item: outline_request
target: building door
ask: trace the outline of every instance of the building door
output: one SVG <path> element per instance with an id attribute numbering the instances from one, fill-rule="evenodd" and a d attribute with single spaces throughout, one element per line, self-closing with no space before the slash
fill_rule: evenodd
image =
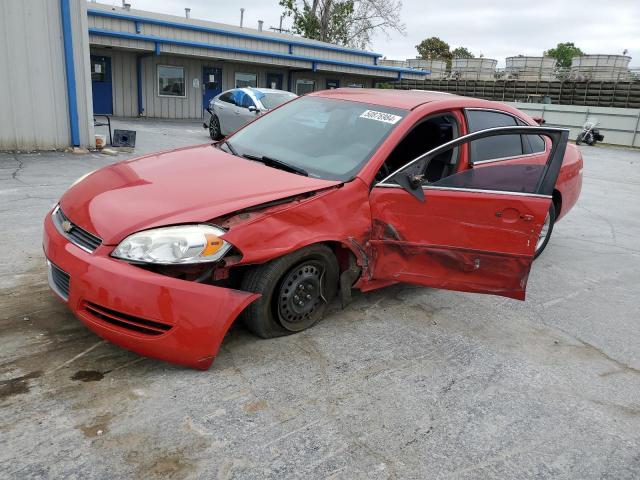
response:
<path id="1" fill-rule="evenodd" d="M 282 90 L 283 86 L 283 75 L 275 73 L 267 73 L 266 78 L 266 87 L 274 89 Z"/>
<path id="2" fill-rule="evenodd" d="M 222 69 L 211 67 L 203 67 L 203 79 L 202 83 L 203 95 L 203 111 L 208 107 L 212 98 L 222 92 Z"/>
<path id="3" fill-rule="evenodd" d="M 95 114 L 113 114 L 112 78 L 111 69 L 111 58 L 106 56 L 98 56 L 90 55 L 91 69 L 93 109 Z"/>

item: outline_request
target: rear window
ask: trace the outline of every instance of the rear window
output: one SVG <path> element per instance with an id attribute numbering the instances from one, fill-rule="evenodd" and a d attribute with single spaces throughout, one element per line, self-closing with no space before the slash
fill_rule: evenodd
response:
<path id="1" fill-rule="evenodd" d="M 471 158 L 473 162 L 477 162 L 502 158 L 521 156 L 523 153 L 522 143 L 520 135 L 507 135 L 501 136 L 490 137 L 475 141 L 471 145 Z M 517 125 L 516 119 L 510 115 L 500 113 L 495 111 L 475 110 L 467 110 L 466 114 L 470 133 L 497 127 L 513 126 Z"/>
<path id="2" fill-rule="evenodd" d="M 256 94 L 256 96 L 260 101 L 266 109 L 272 109 L 277 107 L 296 97 L 296 95 L 289 93 L 262 93 L 262 97 L 260 94 Z"/>

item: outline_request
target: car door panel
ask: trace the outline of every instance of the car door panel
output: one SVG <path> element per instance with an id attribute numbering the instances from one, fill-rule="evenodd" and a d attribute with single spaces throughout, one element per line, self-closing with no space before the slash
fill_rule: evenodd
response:
<path id="1" fill-rule="evenodd" d="M 519 299 L 524 298 L 524 290 L 537 238 L 550 204 L 550 199 L 546 197 L 533 198 L 495 193 L 475 193 L 426 187 L 425 202 L 419 202 L 400 188 L 373 188 L 371 196 L 372 214 L 375 221 L 371 243 L 375 260 L 373 278 L 399 281 L 446 289 L 497 294 Z"/>
<path id="2" fill-rule="evenodd" d="M 501 127 L 471 134 L 439 147 L 411 162 L 373 188 L 370 197 L 373 222 L 371 245 L 373 279 L 406 282 L 437 288 L 493 294 L 524 300 L 527 281 L 538 237 L 551 203 L 551 195 L 563 157 L 568 133 L 557 129 L 544 129 L 533 127 Z M 537 134 L 544 130 L 552 135 L 554 144 L 545 164 L 532 163 L 528 165 L 494 162 L 492 168 L 485 167 L 461 171 L 432 184 L 418 186 L 419 193 L 408 191 L 392 180 L 416 174 L 422 161 L 427 161 L 448 148 L 463 147 L 472 139 L 530 131 Z"/>

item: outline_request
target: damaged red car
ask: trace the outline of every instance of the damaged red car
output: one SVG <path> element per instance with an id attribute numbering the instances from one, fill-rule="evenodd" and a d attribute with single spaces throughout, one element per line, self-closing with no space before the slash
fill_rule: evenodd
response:
<path id="1" fill-rule="evenodd" d="M 400 282 L 435 288 L 499 295 L 523 300 L 532 262 L 548 243 L 554 224 L 575 204 L 581 190 L 582 158 L 578 148 L 567 144 L 567 130 L 540 127 L 532 118 L 504 104 L 434 92 L 354 89 L 339 89 L 306 95 L 273 110 L 220 142 L 144 156 L 102 168 L 72 185 L 45 219 L 44 244 L 51 288 L 90 329 L 111 342 L 147 356 L 203 370 L 211 364 L 229 327 L 238 317 L 258 336 L 268 338 L 305 330 L 321 319 L 328 304 L 338 295 L 346 305 L 353 289 L 368 291 Z"/>

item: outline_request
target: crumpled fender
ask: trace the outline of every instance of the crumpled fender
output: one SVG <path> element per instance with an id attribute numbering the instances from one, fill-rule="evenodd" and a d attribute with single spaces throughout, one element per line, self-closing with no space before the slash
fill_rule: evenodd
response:
<path id="1" fill-rule="evenodd" d="M 249 214 L 240 214 L 227 218 L 223 224 L 230 227 L 224 238 L 242 252 L 242 258 L 239 264 L 259 264 L 282 256 L 314 243 L 327 242 L 337 242 L 353 252 L 362 268 L 367 266 L 367 260 L 364 246 L 369 238 L 371 222 L 371 212 L 368 200 L 369 192 L 367 185 L 361 180 L 357 178 L 352 181 L 339 186 L 323 190 L 310 197 L 296 199 L 288 203 Z"/>

